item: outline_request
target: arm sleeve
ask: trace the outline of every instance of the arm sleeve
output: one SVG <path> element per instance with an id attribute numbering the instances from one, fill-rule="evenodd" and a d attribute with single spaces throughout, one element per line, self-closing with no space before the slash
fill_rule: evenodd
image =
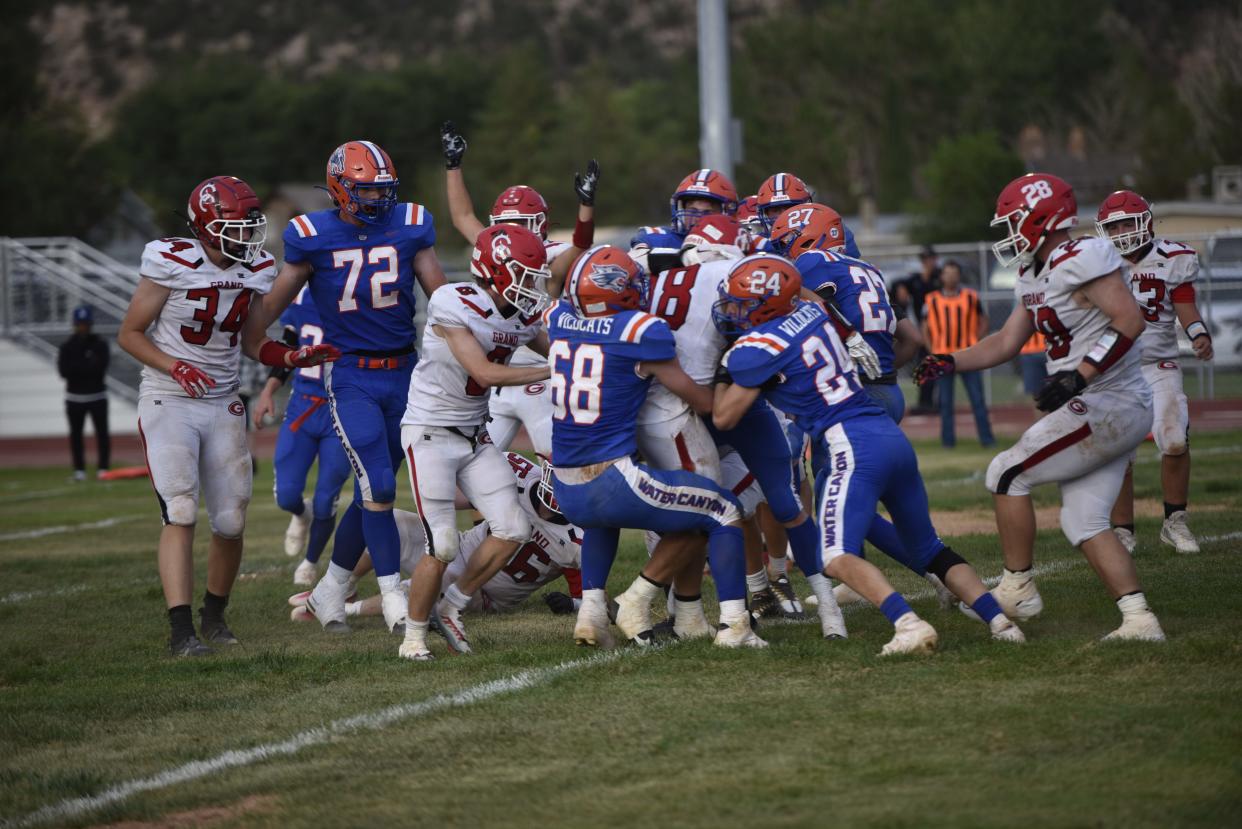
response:
<path id="1" fill-rule="evenodd" d="M 758 388 L 779 372 L 776 361 L 761 345 L 751 345 L 742 340 L 732 347 L 725 355 L 723 363 L 737 385 L 749 388 Z"/>
<path id="2" fill-rule="evenodd" d="M 285 344 L 292 348 L 297 348 L 299 341 L 297 330 L 292 326 L 286 324 L 282 331 L 281 341 Z M 268 379 L 275 378 L 283 384 L 293 372 L 293 367 L 276 366 L 272 366 L 268 374 Z M 282 322 L 286 321 L 282 315 Z"/>
<path id="3" fill-rule="evenodd" d="M 310 257 L 310 251 L 305 243 L 306 241 L 298 231 L 294 218 L 289 221 L 282 235 L 282 240 L 284 247 L 284 260 L 289 263 L 297 264 L 307 261 Z"/>

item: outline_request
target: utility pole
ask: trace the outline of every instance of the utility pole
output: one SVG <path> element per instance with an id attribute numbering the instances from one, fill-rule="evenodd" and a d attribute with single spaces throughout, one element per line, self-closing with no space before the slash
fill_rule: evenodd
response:
<path id="1" fill-rule="evenodd" d="M 701 132 L 700 147 L 702 165 L 719 171 L 729 178 L 733 179 L 734 146 L 734 125 L 731 111 L 729 43 L 727 0 L 698 0 L 698 58 Z"/>

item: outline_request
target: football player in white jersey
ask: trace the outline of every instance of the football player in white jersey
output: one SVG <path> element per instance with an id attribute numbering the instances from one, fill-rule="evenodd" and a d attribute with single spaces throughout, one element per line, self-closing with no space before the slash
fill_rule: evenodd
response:
<path id="1" fill-rule="evenodd" d="M 551 593 L 544 597 L 553 613 L 560 615 L 573 613 L 581 596 L 580 565 L 581 530 L 568 522 L 560 513 L 550 486 L 550 467 L 540 467 L 517 453 L 505 453 L 515 478 L 521 506 L 532 526 L 531 537 L 500 570 L 475 591 L 466 611 L 500 613 L 514 610 L 539 589 L 563 576 L 568 584 L 570 593 Z M 425 537 L 419 515 L 398 509 L 395 513 L 401 540 L 401 569 L 412 573 L 426 553 Z M 440 587 L 442 592 L 459 581 L 475 552 L 490 533 L 486 521 L 460 534 L 459 555 L 445 570 Z M 346 616 L 376 616 L 382 614 L 379 595 L 346 603 Z M 295 621 L 306 621 L 314 617 L 306 606 L 308 591 L 291 596 L 288 602 L 295 607 L 290 616 Z"/>
<path id="2" fill-rule="evenodd" d="M 992 223 L 1006 234 L 992 249 L 1002 265 L 1020 264 L 1015 290 L 1018 302 L 1001 330 L 956 353 L 931 355 L 915 371 L 920 384 L 953 372 L 985 369 L 1011 360 L 1036 329 L 1045 335 L 1048 377 L 1036 398 L 1037 408 L 1049 414 L 1028 429 L 1016 445 L 995 457 L 985 480 L 994 500 L 1005 570 L 994 594 L 1007 616 L 1018 621 L 1038 614 L 1043 606 L 1031 572 L 1036 525 L 1030 490 L 1037 485 L 1057 482 L 1062 496 L 1061 527 L 1071 543 L 1081 549 L 1118 604 L 1123 623 L 1105 639 L 1163 640 L 1164 634 L 1155 615 L 1148 608 L 1133 561 L 1110 528 L 1109 513 L 1119 491 L 1130 456 L 1152 427 L 1151 393 L 1141 373 L 1139 349 L 1133 346 L 1145 327 L 1142 316 L 1124 280 L 1125 264 L 1112 245 L 1096 236 L 1070 240 L 1069 231 L 1077 222 L 1077 203 L 1070 185 L 1054 175 L 1031 173 L 1012 181 L 1000 194 Z"/>
<path id="3" fill-rule="evenodd" d="M 1196 250 L 1186 245 L 1154 237 L 1151 205 L 1134 191 L 1120 190 L 1107 197 L 1098 210 L 1096 227 L 1101 238 L 1109 239 L 1129 265 L 1129 283 L 1147 325 L 1137 344 L 1141 350 L 1142 372 L 1152 390 L 1154 417 L 1152 431 L 1161 459 L 1161 476 L 1165 516 L 1160 537 L 1179 553 L 1199 553 L 1199 547 L 1186 522 L 1190 468 L 1188 408 L 1178 351 L 1177 323 L 1185 329 L 1198 360 L 1213 359 L 1212 338 L 1196 306 L 1194 284 L 1199 266 Z M 1135 549 L 1132 468 L 1128 468 L 1122 490 L 1111 516 L 1115 531 L 1131 554 Z"/>
<path id="4" fill-rule="evenodd" d="M 418 660 L 430 659 L 425 637 L 433 612 L 455 652 L 471 652 L 458 615 L 470 602 L 470 593 L 451 585 L 437 606 L 436 599 L 444 570 L 458 556 L 459 544 L 454 503 L 457 487 L 490 524 L 489 537 L 476 549 L 459 585 L 474 590 L 508 562 L 520 545 L 529 540 L 530 528 L 503 454 L 485 438 L 488 392 L 497 385 L 523 386 L 549 378 L 548 365 L 520 368 L 507 365 L 517 347 L 530 344 L 538 353 L 548 351 L 540 314 L 548 299 L 542 288 L 547 278 L 546 254 L 542 239 L 520 225 L 501 224 L 483 230 L 477 237 L 470 265 L 476 284 L 453 283 L 437 289 L 429 300 L 422 358 L 412 374 L 407 408 L 402 420 L 402 445 L 406 454 L 414 497 L 432 555 L 424 557 L 412 576 L 402 657 Z"/>
<path id="5" fill-rule="evenodd" d="M 207 644 L 235 644 L 237 640 L 224 621 L 224 611 L 240 565 L 246 511 L 251 493 L 251 459 L 246 440 L 245 410 L 237 394 L 241 351 L 272 366 L 309 366 L 340 356 L 331 344 L 295 349 L 269 340 L 261 330 L 245 325 L 253 298 L 270 291 L 276 272 L 274 258 L 263 250 L 267 228 L 258 197 L 244 181 L 227 175 L 203 180 L 191 194 L 187 209 L 192 238 L 165 238 L 148 243 L 143 252 L 139 282 L 118 335 L 119 345 L 144 364 L 139 401 L 139 430 L 164 525 L 158 546 L 158 560 L 171 629 L 170 650 L 176 656 L 202 656 L 213 652 Z M 197 636 L 191 614 L 193 566 L 192 545 L 201 485 L 212 533 L 208 556 L 207 584 Z"/>

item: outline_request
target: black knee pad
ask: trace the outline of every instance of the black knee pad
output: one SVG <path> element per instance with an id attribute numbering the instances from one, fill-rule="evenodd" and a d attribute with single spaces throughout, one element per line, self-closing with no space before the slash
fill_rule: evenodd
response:
<path id="1" fill-rule="evenodd" d="M 968 564 L 968 562 L 950 548 L 946 546 L 927 564 L 926 571 L 935 575 L 943 582 L 945 582 L 947 572 L 953 567 L 960 564 Z"/>

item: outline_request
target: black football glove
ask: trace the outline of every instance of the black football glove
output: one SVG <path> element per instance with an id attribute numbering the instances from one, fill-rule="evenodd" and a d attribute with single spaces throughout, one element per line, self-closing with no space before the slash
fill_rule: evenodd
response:
<path id="1" fill-rule="evenodd" d="M 584 206 L 593 206 L 597 187 L 600 176 L 600 169 L 598 163 L 595 159 L 591 159 L 587 166 L 586 174 L 575 173 L 575 190 L 580 204 Z"/>
<path id="2" fill-rule="evenodd" d="M 1047 377 L 1043 385 L 1035 397 L 1036 406 L 1041 412 L 1053 412 L 1082 392 L 1087 387 L 1087 380 L 1075 369 L 1057 372 Z"/>
<path id="3" fill-rule="evenodd" d="M 933 354 L 928 356 L 913 370 L 913 379 L 916 385 L 922 386 L 939 379 L 953 374 L 956 370 L 955 359 L 952 354 Z"/>
<path id="4" fill-rule="evenodd" d="M 562 592 L 552 592 L 544 595 L 544 600 L 552 613 L 556 615 L 567 615 L 575 612 L 574 601 L 572 597 Z"/>
<path id="5" fill-rule="evenodd" d="M 442 126 L 440 135 L 443 153 L 448 170 L 458 169 L 461 165 L 462 159 L 467 148 L 467 143 L 463 136 L 459 133 L 452 121 L 445 121 Z"/>

